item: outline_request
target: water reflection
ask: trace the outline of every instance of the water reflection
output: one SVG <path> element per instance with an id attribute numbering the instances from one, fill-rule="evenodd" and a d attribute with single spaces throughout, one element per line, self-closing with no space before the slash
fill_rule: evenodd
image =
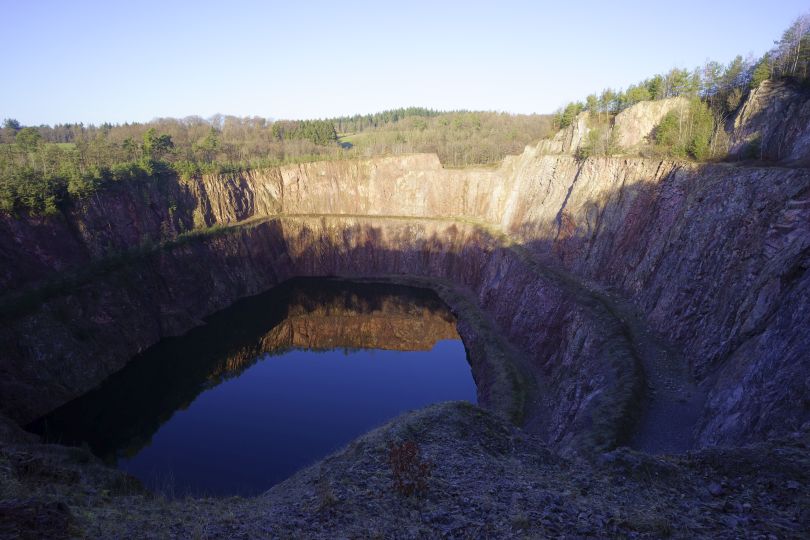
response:
<path id="1" fill-rule="evenodd" d="M 52 441 L 73 444 L 87 443 L 103 459 L 135 474 L 154 488 L 172 485 L 177 493 L 257 493 L 402 411 L 449 399 L 475 400 L 475 387 L 452 314 L 432 291 L 384 284 L 354 283 L 338 280 L 296 279 L 261 295 L 245 299 L 207 319 L 205 324 L 180 337 L 165 339 L 136 358 L 96 389 L 29 426 Z"/>

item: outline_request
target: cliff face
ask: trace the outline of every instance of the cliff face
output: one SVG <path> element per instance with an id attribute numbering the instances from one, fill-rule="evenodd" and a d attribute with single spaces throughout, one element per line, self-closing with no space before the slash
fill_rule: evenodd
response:
<path id="1" fill-rule="evenodd" d="M 145 243 L 173 237 L 194 227 L 193 210 L 197 204 L 196 199 L 186 184 L 172 177 L 112 186 L 64 210 L 63 214 L 53 217 L 0 214 L 0 289 L 9 291 L 24 285 L 39 282 L 54 274 L 85 264 L 94 259 L 102 258 L 131 249 Z"/>
<path id="2" fill-rule="evenodd" d="M 18 420 L 30 420 L 90 388 L 149 344 L 197 325 L 201 317 L 297 275 L 412 275 L 448 281 L 473 295 L 479 309 L 528 360 L 526 367 L 547 398 L 535 424 L 552 440 L 568 445 L 584 428 L 605 420 L 604 403 L 629 405 L 638 377 L 626 377 L 639 363 L 653 369 L 611 302 L 586 291 L 604 290 L 626 300 L 666 346 L 669 362 L 685 366 L 708 396 L 695 430 L 696 444 L 739 444 L 788 432 L 810 420 L 808 365 L 810 308 L 810 172 L 803 168 L 702 166 L 639 158 L 592 158 L 582 161 L 568 155 L 545 155 L 547 141 L 491 170 L 446 170 L 432 154 L 298 165 L 247 173 L 116 186 L 53 218 L 0 216 L 0 281 L 6 306 L 60 274 L 68 274 L 102 257 L 135 245 L 172 239 L 195 226 L 247 222 L 220 233 L 146 252 L 133 261 L 49 291 L 31 310 L 7 310 L 0 334 L 2 411 Z M 506 403 L 507 390 L 484 361 L 477 366 L 481 402 Z M 804 140 L 800 134 L 792 139 L 793 156 Z M 786 118 L 782 131 L 799 133 Z M 806 107 L 793 95 L 790 107 Z"/>
<path id="3" fill-rule="evenodd" d="M 491 216 L 495 209 L 492 205 L 496 175 L 495 171 L 456 171 L 443 169 L 435 155 L 413 155 L 362 161 L 339 161 L 299 164 L 264 171 L 241 173 L 224 177 L 206 176 L 196 182 L 193 188 L 199 204 L 199 211 L 207 224 L 236 222 L 250 217 L 280 214 L 348 214 L 391 216 L 438 217 L 470 215 L 475 216 Z"/>
<path id="4" fill-rule="evenodd" d="M 482 308 L 511 342 L 530 352 L 529 367 L 542 372 L 550 383 L 550 393 L 542 396 L 546 405 L 534 420 L 561 446 L 571 446 L 592 435 L 587 429 L 614 414 L 599 397 L 625 380 L 620 368 L 632 360 L 618 329 L 601 325 L 596 315 L 573 300 L 569 294 L 542 277 L 485 231 L 475 226 L 434 220 L 339 217 L 287 218 L 258 223 L 228 234 L 156 252 L 135 265 L 109 273 L 66 296 L 55 297 L 30 314 L 18 317 L 0 331 L 0 343 L 7 354 L 1 383 L 5 412 L 20 420 L 30 420 L 94 386 L 109 373 L 122 367 L 131 356 L 167 335 L 176 335 L 197 324 L 199 316 L 225 307 L 241 296 L 258 293 L 292 276 L 319 275 L 381 276 L 410 275 L 443 279 L 472 292 Z M 479 389 L 479 401 L 512 416 L 514 381 L 502 380 L 498 366 L 493 367 L 471 350 L 472 366 Z M 459 325 L 459 331 L 469 346 L 476 340 L 475 326 Z M 619 436 L 612 427 L 598 431 L 611 442 Z M 37 392 L 37 388 L 50 388 L 48 393 Z"/>
<path id="5" fill-rule="evenodd" d="M 609 128 L 612 132 L 615 143 L 623 152 L 633 152 L 638 150 L 644 145 L 649 143 L 655 129 L 664 117 L 671 111 L 677 111 L 686 107 L 688 103 L 685 98 L 678 97 L 652 101 L 645 101 L 634 104 L 615 116 Z M 535 148 L 537 153 L 554 155 L 561 154 L 573 155 L 588 145 L 588 137 L 593 125 L 598 122 L 599 118 L 592 118 L 590 112 L 582 112 L 575 117 L 569 126 L 562 129 L 549 139 L 540 141 Z"/>
<path id="6" fill-rule="evenodd" d="M 573 120 L 570 125 L 562 129 L 549 139 L 546 139 L 539 142 L 536 148 L 539 153 L 546 154 L 574 154 L 583 144 L 590 130 L 588 123 L 589 112 L 581 112 Z"/>
<path id="7" fill-rule="evenodd" d="M 613 127 L 616 133 L 616 142 L 621 149 L 628 150 L 633 149 L 644 143 L 648 142 L 655 129 L 661 121 L 669 112 L 682 110 L 688 106 L 687 99 L 680 97 L 652 101 L 640 102 L 628 108 L 616 115 Z"/>
<path id="8" fill-rule="evenodd" d="M 753 90 L 734 120 L 729 152 L 741 158 L 794 162 L 800 163 L 806 166 L 810 161 L 810 100 L 808 91 L 789 82 L 777 82 L 766 80 Z"/>
<path id="9" fill-rule="evenodd" d="M 580 164 L 569 158 L 545 158 L 528 162 L 521 175 L 523 198 L 505 215 L 504 226 L 525 241 L 536 252 L 597 283 L 613 288 L 644 312 L 648 323 L 681 351 L 684 360 L 711 394 L 699 431 L 700 442 L 741 443 L 749 437 L 764 438 L 787 424 L 798 425 L 808 420 L 806 407 L 791 407 L 786 401 L 806 395 L 808 336 L 796 330 L 809 324 L 808 295 L 810 256 L 810 173 L 805 169 L 753 168 L 741 169 L 722 165 L 697 167 L 635 159 L 597 159 Z M 768 381 L 761 380 L 763 370 L 769 371 Z"/>
<path id="10" fill-rule="evenodd" d="M 496 221 L 500 207 L 508 195 L 507 185 L 500 181 L 502 175 L 497 170 L 444 170 L 435 155 L 414 155 L 361 161 L 319 162 L 225 175 L 210 175 L 186 181 L 173 177 L 157 178 L 147 182 L 112 186 L 69 208 L 61 215 L 49 218 L 0 214 L 0 286 L 9 290 L 38 283 L 64 270 L 78 267 L 101 257 L 118 254 L 141 245 L 164 241 L 197 227 L 234 223 L 252 218 L 270 217 L 281 214 L 346 214 L 417 217 L 463 217 Z"/>

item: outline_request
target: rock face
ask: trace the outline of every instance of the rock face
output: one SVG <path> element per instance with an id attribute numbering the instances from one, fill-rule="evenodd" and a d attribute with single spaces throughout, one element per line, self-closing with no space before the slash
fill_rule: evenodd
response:
<path id="1" fill-rule="evenodd" d="M 583 112 L 578 114 L 571 124 L 557 132 L 551 139 L 547 139 L 540 141 L 536 147 L 537 152 L 541 154 L 574 154 L 582 145 L 590 130 L 588 123 L 589 112 Z"/>
<path id="2" fill-rule="evenodd" d="M 502 183 L 497 170 L 444 170 L 434 154 L 359 161 L 316 162 L 222 176 L 210 176 L 184 181 L 172 177 L 105 190 L 73 207 L 57 218 L 0 215 L 0 287 L 9 290 L 40 282 L 61 271 L 84 265 L 97 258 L 116 255 L 138 246 L 173 238 L 196 225 L 230 224 L 249 219 L 284 214 L 336 214 L 417 217 L 474 217 L 496 222 L 500 208 L 508 195 L 508 186 Z"/>
<path id="3" fill-rule="evenodd" d="M 654 130 L 665 116 L 670 112 L 685 108 L 688 103 L 686 99 L 681 97 L 660 100 L 639 102 L 616 115 L 613 128 L 616 134 L 616 141 L 619 147 L 627 151 L 638 147 L 642 144 L 648 142 Z"/>
<path id="4" fill-rule="evenodd" d="M 766 80 L 753 90 L 734 120 L 732 135 L 730 143 L 730 153 L 740 158 L 757 159 L 772 161 L 800 162 L 806 165 L 810 160 L 810 92 L 788 82 L 775 82 Z"/>
<path id="5" fill-rule="evenodd" d="M 623 370 L 633 360 L 619 328 L 602 324 L 591 310 L 576 303 L 570 294 L 539 274 L 480 227 L 434 220 L 339 217 L 290 217 L 261 222 L 221 236 L 154 252 L 136 265 L 109 273 L 63 297 L 56 297 L 28 315 L 18 317 L 0 331 L 0 342 L 11 362 L 3 364 L 7 375 L 0 384 L 7 412 L 19 420 L 28 421 L 98 384 L 107 374 L 122 367 L 133 355 L 164 336 L 180 334 L 198 323 L 199 314 L 213 313 L 240 297 L 260 292 L 293 276 L 324 275 L 374 276 L 407 275 L 444 278 L 471 291 L 479 304 L 511 342 L 530 352 L 530 365 L 551 380 L 542 418 L 536 419 L 552 441 L 562 447 L 602 444 L 591 437 L 606 437 L 612 443 L 620 434 L 606 422 L 615 412 L 614 394 L 627 392 Z M 504 381 L 471 351 L 473 372 L 478 384 L 479 401 L 507 415 L 512 415 L 513 381 Z M 468 346 L 476 338 L 465 324 L 458 329 Z M 35 392 L 44 386 L 51 390 L 46 394 Z"/>
<path id="6" fill-rule="evenodd" d="M 630 152 L 647 143 L 655 128 L 668 113 L 683 108 L 687 106 L 687 100 L 681 97 L 660 100 L 640 102 L 629 107 L 614 117 L 611 128 L 614 134 L 617 145 L 624 151 Z M 540 141 L 535 148 L 538 154 L 566 154 L 575 155 L 587 142 L 587 138 L 590 131 L 589 120 L 590 112 L 583 112 L 578 114 L 572 123 L 559 131 L 551 138 Z"/>
<path id="7" fill-rule="evenodd" d="M 808 311 L 810 224 L 810 175 L 806 169 L 738 169 L 726 166 L 687 166 L 641 160 L 602 159 L 576 164 L 573 160 L 537 161 L 524 171 L 523 198 L 506 214 L 504 226 L 523 239 L 536 252 L 593 281 L 609 286 L 634 302 L 646 316 L 651 326 L 679 348 L 694 374 L 711 392 L 698 437 L 703 442 L 743 443 L 747 437 L 766 438 L 787 417 L 793 425 L 807 420 L 807 407 L 780 406 L 773 385 L 781 388 L 786 400 L 806 394 L 808 337 L 796 330 L 810 322 Z M 760 378 L 764 364 L 779 367 L 769 371 L 768 383 Z M 718 377 L 718 370 L 733 370 Z"/>
<path id="8" fill-rule="evenodd" d="M 621 421 L 610 417 L 610 406 L 619 417 L 631 410 L 640 379 L 632 372 L 650 364 L 612 295 L 627 302 L 650 327 L 635 334 L 660 337 L 667 360 L 686 369 L 708 395 L 694 433 L 697 446 L 742 444 L 790 432 L 810 420 L 810 334 L 801 330 L 810 326 L 810 177 L 808 169 L 693 165 L 642 158 L 591 158 L 580 161 L 569 155 L 546 155 L 548 141 L 506 160 L 498 170 L 444 170 L 434 155 L 424 155 L 308 164 L 230 175 L 116 186 L 53 218 L 0 216 L 0 284 L 7 293 L 0 297 L 3 324 L 0 328 L 0 386 L 2 413 L 25 422 L 84 392 L 161 337 L 184 332 L 217 309 L 297 275 L 413 276 L 446 281 L 475 299 L 475 304 L 519 353 L 546 400 L 528 415 L 548 441 L 563 447 L 580 445 L 579 435 L 620 442 Z M 478 379 L 484 402 L 504 413 L 510 410 L 508 383 L 479 350 Z M 804 137 L 798 123 L 789 120 L 759 128 L 765 149 L 782 132 L 791 149 L 787 156 L 801 156 Z M 558 138 L 560 153 L 576 147 L 586 130 L 579 117 L 568 134 Z M 193 226 L 228 225 L 194 239 L 181 236 Z M 460 323 L 459 330 L 467 342 L 476 341 L 475 332 Z M 757 125 L 752 111 L 738 131 Z M 638 114 L 652 122 L 664 109 Z M 790 110 L 805 111 L 792 93 Z M 136 253 L 121 251 L 134 245 L 146 246 Z M 639 127 L 628 141 L 636 140 L 647 128 Z M 760 108 L 770 112 L 777 95 Z"/>

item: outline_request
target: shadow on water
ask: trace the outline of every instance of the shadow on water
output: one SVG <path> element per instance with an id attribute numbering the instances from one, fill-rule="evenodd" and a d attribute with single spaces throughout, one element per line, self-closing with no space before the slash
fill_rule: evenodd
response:
<path id="1" fill-rule="evenodd" d="M 453 317 L 446 305 L 431 290 L 379 283 L 356 283 L 333 279 L 297 278 L 259 295 L 242 300 L 212 316 L 182 337 L 165 339 L 138 356 L 99 387 L 28 426 L 51 442 L 86 444 L 102 459 L 134 474 L 152 488 L 179 495 L 203 492 L 212 494 L 257 493 L 399 413 L 434 402 L 455 399 L 475 400 L 475 386 Z"/>

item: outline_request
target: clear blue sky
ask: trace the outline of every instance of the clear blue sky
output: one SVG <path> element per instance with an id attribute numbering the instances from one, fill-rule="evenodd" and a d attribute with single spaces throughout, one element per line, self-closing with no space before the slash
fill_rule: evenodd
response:
<path id="1" fill-rule="evenodd" d="M 808 10 L 807 0 L 593 1 L 410 1 L 399 2 L 336 0 L 326 2 L 286 1 L 75 1 L 0 0 L 5 51 L 0 60 L 0 118 L 13 117 L 26 124 L 82 121 L 86 123 L 140 121 L 162 116 L 210 115 L 217 113 L 285 118 L 316 118 L 414 105 L 443 109 L 478 109 L 517 112 L 549 112 L 568 101 L 608 86 L 619 88 L 675 66 L 691 68 L 710 58 L 726 63 L 737 54 L 762 54 L 798 14 Z"/>

